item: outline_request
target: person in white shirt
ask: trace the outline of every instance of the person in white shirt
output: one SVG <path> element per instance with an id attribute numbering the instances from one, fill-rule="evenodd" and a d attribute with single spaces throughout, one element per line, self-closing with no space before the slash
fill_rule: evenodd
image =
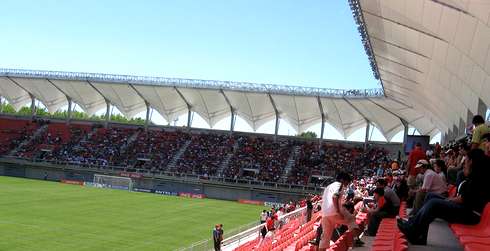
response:
<path id="1" fill-rule="evenodd" d="M 341 172 L 336 176 L 336 181 L 325 187 L 322 199 L 321 213 L 322 213 L 321 225 L 323 229 L 322 236 L 319 246 L 319 251 L 324 251 L 329 249 L 331 237 L 336 225 L 339 224 L 347 225 L 350 230 L 353 231 L 353 234 L 359 244 L 362 244 L 358 238 L 360 231 L 355 222 L 355 217 L 346 210 L 342 205 L 344 201 L 344 190 L 351 181 L 351 177 L 346 172 Z"/>
<path id="2" fill-rule="evenodd" d="M 413 209 L 410 215 L 415 215 L 419 209 L 423 206 L 423 203 L 427 194 L 428 193 L 432 193 L 447 197 L 447 192 L 448 190 L 447 185 L 444 179 L 432 169 L 428 161 L 426 160 L 419 160 L 415 168 L 419 168 L 423 174 L 423 182 L 422 186 L 416 193 Z"/>

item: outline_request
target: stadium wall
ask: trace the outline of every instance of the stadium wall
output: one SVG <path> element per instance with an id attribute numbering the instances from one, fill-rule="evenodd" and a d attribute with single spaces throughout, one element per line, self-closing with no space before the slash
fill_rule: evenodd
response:
<path id="1" fill-rule="evenodd" d="M 293 189 L 260 187 L 246 184 L 234 184 L 194 179 L 195 180 L 172 178 L 143 177 L 139 178 L 134 178 L 135 183 L 134 188 L 141 191 L 148 191 L 165 194 L 182 194 L 203 195 L 208 198 L 237 201 L 240 200 L 245 200 L 267 202 L 286 202 L 303 198 L 305 195 L 314 192 L 305 190 Z M 77 168 L 78 169 L 46 163 L 36 163 L 23 160 L 9 159 L 2 158 L 0 161 L 0 175 L 52 181 L 71 180 L 77 181 L 92 182 L 94 174 L 119 175 L 107 170 L 88 170 Z"/>

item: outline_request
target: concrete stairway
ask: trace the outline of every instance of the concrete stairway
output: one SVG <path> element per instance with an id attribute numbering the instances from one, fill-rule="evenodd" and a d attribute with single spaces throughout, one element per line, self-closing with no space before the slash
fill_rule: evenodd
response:
<path id="1" fill-rule="evenodd" d="M 9 153 L 10 156 L 14 156 L 21 148 L 27 145 L 33 141 L 35 139 L 42 136 L 47 130 L 48 129 L 48 125 L 43 125 L 35 131 L 33 135 L 22 142 L 14 149 Z"/>
<path id="2" fill-rule="evenodd" d="M 174 156 L 170 162 L 168 163 L 167 168 L 167 169 L 171 169 L 175 168 L 178 161 L 182 155 L 183 155 L 190 144 L 191 142 L 191 140 L 189 140 L 184 143 L 184 144 Z"/>

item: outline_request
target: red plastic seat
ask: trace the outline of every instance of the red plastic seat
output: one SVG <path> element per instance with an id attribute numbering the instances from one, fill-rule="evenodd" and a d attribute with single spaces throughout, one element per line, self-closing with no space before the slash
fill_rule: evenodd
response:
<path id="1" fill-rule="evenodd" d="M 490 228 L 490 203 L 487 203 L 482 213 L 482 215 L 479 223 L 475 225 L 451 224 L 453 225 L 450 226 L 454 233 L 459 236 L 462 235 L 470 235 L 473 233 L 483 232 L 486 229 Z"/>
<path id="2" fill-rule="evenodd" d="M 465 245 L 464 250 L 467 251 L 488 251 L 489 249 L 489 245 L 487 244 L 471 243 L 467 245 Z"/>
<path id="3" fill-rule="evenodd" d="M 459 239 L 462 244 L 465 245 L 471 243 L 476 243 L 483 244 L 487 245 L 489 250 L 490 250 L 490 237 L 485 237 L 467 236 L 461 236 Z"/>

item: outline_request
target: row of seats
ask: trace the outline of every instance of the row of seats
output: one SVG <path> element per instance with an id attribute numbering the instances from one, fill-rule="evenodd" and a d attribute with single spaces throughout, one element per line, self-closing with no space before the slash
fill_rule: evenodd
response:
<path id="1" fill-rule="evenodd" d="M 386 218 L 382 220 L 374 241 L 371 247 L 371 251 L 404 251 L 408 250 L 408 243 L 403 233 L 401 233 L 397 226 L 396 218 Z M 405 201 L 400 204 L 399 216 L 403 218 L 407 218 L 406 212 L 407 206 Z"/>
<path id="2" fill-rule="evenodd" d="M 312 220 L 302 225 L 300 221 L 303 220 L 300 218 L 294 219 L 288 222 L 280 228 L 276 230 L 272 236 L 267 236 L 261 241 L 261 236 L 239 246 L 233 251 L 280 251 L 284 250 L 297 251 L 307 245 L 309 241 L 315 237 L 315 224 L 319 226 L 320 213 L 313 214 Z"/>
<path id="3" fill-rule="evenodd" d="M 312 217 L 313 220 L 301 226 L 299 224 L 297 220 L 293 221 L 289 223 L 279 230 L 276 231 L 274 239 L 272 239 L 265 241 L 258 247 L 256 246 L 260 243 L 256 239 L 245 244 L 234 250 L 237 251 L 251 250 L 258 251 L 278 251 L 282 250 L 287 251 L 313 251 L 317 248 L 313 245 L 309 244 L 309 241 L 316 238 L 316 229 L 320 224 L 321 216 L 319 212 Z M 346 251 L 351 247 L 353 247 L 353 235 L 351 231 L 347 231 L 337 240 L 330 246 L 329 251 Z M 362 227 L 368 223 L 368 215 L 365 213 L 358 213 L 356 216 L 356 223 Z"/>
<path id="4" fill-rule="evenodd" d="M 459 240 L 464 247 L 465 251 L 485 251 L 490 249 L 490 203 L 487 203 L 482 213 L 480 221 L 477 225 L 473 225 L 451 224 L 450 227 Z"/>

